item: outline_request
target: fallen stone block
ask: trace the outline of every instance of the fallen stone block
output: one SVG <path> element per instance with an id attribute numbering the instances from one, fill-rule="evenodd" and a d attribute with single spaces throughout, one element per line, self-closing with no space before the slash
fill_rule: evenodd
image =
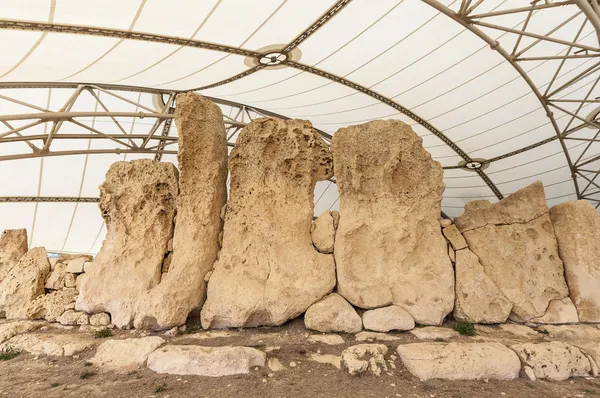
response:
<path id="1" fill-rule="evenodd" d="M 367 311 L 363 314 L 363 324 L 365 329 L 380 332 L 388 332 L 392 330 L 397 330 L 404 331 L 413 329 L 415 325 L 413 318 L 406 310 L 398 306 L 393 305 L 391 306 L 385 307 Z"/>
<path id="2" fill-rule="evenodd" d="M 131 371 L 143 366 L 151 353 L 165 343 L 165 339 L 155 336 L 139 338 L 131 338 L 123 340 L 107 340 L 98 347 L 95 356 L 89 360 L 95 365 L 107 369 L 123 372 Z"/>
<path id="3" fill-rule="evenodd" d="M 578 377 L 589 376 L 591 372 L 591 366 L 589 361 L 585 355 L 577 348 L 562 342 L 554 341 L 553 342 L 535 343 L 525 343 L 512 345 L 510 348 L 517 353 L 523 364 L 532 368 L 536 378 L 558 381 L 566 380 L 571 377 Z"/>
<path id="4" fill-rule="evenodd" d="M 387 371 L 387 365 L 385 359 L 388 349 L 384 344 L 360 344 L 358 345 L 352 346 L 342 351 L 341 358 L 341 366 L 348 371 L 351 375 L 356 375 L 368 372 L 372 373 L 374 375 L 379 376 L 382 370 Z"/>
<path id="5" fill-rule="evenodd" d="M 436 379 L 457 380 L 481 380 L 485 379 L 504 380 L 518 379 L 521 368 L 521 363 L 518 356 L 510 349 L 499 343 L 413 343 L 415 344 L 398 345 L 397 352 L 407 370 L 414 376 L 422 380 Z"/>
<path id="6" fill-rule="evenodd" d="M 335 293 L 331 293 L 323 299 L 309 307 L 304 316 L 304 322 L 306 327 L 310 329 L 322 332 L 338 332 L 355 333 L 362 330 L 362 320 L 353 307 L 342 297 Z"/>
<path id="7" fill-rule="evenodd" d="M 158 373 L 184 375 L 194 375 L 216 377 L 249 373 L 252 368 L 265 366 L 266 360 L 266 354 L 259 350 L 248 347 L 232 347 L 228 346 L 218 347 L 208 347 L 189 345 L 168 345 L 154 351 L 148 358 L 147 367 Z"/>
<path id="8" fill-rule="evenodd" d="M 94 339 L 84 335 L 76 334 L 21 334 L 12 338 L 0 346 L 0 351 L 6 347 L 11 347 L 14 349 L 27 352 L 33 355 L 64 356 L 71 356 L 87 349 L 94 347 L 95 343 Z"/>

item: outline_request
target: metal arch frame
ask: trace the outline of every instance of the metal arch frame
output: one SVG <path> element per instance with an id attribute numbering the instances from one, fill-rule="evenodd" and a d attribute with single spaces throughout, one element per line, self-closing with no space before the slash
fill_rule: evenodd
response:
<path id="1" fill-rule="evenodd" d="M 539 0 L 532 1 L 531 6 L 517 9 L 503 10 L 495 13 L 471 14 L 481 4 L 481 0 L 472 5 L 472 0 L 462 0 L 458 13 L 435 0 L 421 0 L 427 4 L 463 26 L 489 44 L 491 48 L 499 53 L 519 74 L 528 85 L 540 103 L 551 123 L 555 132 L 555 136 L 511 153 L 499 156 L 487 162 L 500 160 L 558 139 L 562 148 L 569 167 L 576 194 L 578 199 L 587 199 L 596 203 L 596 208 L 600 208 L 600 194 L 597 199 L 589 194 L 590 187 L 600 188 L 600 184 L 595 182 L 596 178 L 600 175 L 600 171 L 583 169 L 580 167 L 600 159 L 596 157 L 580 162 L 592 142 L 596 142 L 600 132 L 600 125 L 589 121 L 577 114 L 585 102 L 600 102 L 596 99 L 589 99 L 593 89 L 600 79 L 600 73 L 584 100 L 570 100 L 580 104 L 579 109 L 574 113 L 567 110 L 558 104 L 569 101 L 553 98 L 553 96 L 594 73 L 600 71 L 600 48 L 581 45 L 576 42 L 584 26 L 589 22 L 597 31 L 600 44 L 600 17 L 596 10 L 600 10 L 598 6 L 598 0 L 571 0 L 538 4 Z M 526 31 L 529 22 L 534 12 L 542 12 L 546 9 L 563 6 L 578 6 L 587 19 L 572 42 L 552 38 L 548 35 L 566 24 L 564 21 L 545 35 L 541 35 Z M 533 60 L 548 60 L 550 59 L 562 59 L 559 67 L 544 93 L 531 79 L 520 63 Z M 598 58 L 599 62 L 579 74 L 558 88 L 549 92 L 566 59 L 581 57 Z M 541 41 L 546 41 L 566 45 L 568 49 L 566 56 L 558 57 L 553 55 L 532 57 L 522 57 L 521 55 Z M 480 21 L 481 19 L 518 12 L 527 12 L 528 15 L 521 30 L 490 24 Z M 476 25 L 519 35 L 515 47 L 511 54 L 496 41 L 480 29 Z M 575 139 L 589 142 L 588 146 L 574 163 L 570 153 L 565 141 L 569 139 Z M 593 139 L 568 137 L 573 133 L 585 127 L 599 128 L 598 132 Z M 561 130 L 556 121 L 552 107 L 572 117 L 571 121 L 565 129 Z M 537 40 L 517 53 L 520 42 L 523 36 L 533 38 Z M 578 176 L 588 181 L 584 189 L 580 189 Z M 574 48 L 578 48 L 587 53 L 570 55 Z M 582 122 L 577 127 L 569 128 L 575 118 Z M 588 179 L 589 173 L 593 175 L 592 179 Z M 599 193 L 594 191 L 591 195 L 595 195 Z M 592 1 L 594 6 L 590 5 Z"/>

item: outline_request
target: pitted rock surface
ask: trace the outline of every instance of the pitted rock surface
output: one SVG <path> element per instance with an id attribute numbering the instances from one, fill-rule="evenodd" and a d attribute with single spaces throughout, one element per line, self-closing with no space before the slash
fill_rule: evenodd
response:
<path id="1" fill-rule="evenodd" d="M 156 336 L 151 336 L 140 338 L 131 338 L 123 340 L 112 339 L 104 342 L 97 348 L 95 356 L 90 359 L 93 364 L 106 369 L 115 370 L 119 372 L 125 372 L 134 370 L 144 365 L 149 355 L 155 350 L 164 344 L 165 340 Z"/>
<path id="2" fill-rule="evenodd" d="M 165 329 L 184 324 L 189 313 L 196 308 L 200 308 L 206 293 L 205 275 L 212 269 L 219 250 L 218 237 L 222 229 L 220 212 L 227 199 L 226 181 L 227 177 L 227 150 L 225 130 L 221 110 L 216 104 L 194 93 L 178 95 L 175 119 L 179 136 L 179 195 L 177 199 L 177 218 L 171 247 L 166 248 L 173 250 L 161 281 L 139 300 L 137 313 L 134 325 L 139 328 Z"/>
<path id="3" fill-rule="evenodd" d="M 78 334 L 53 334 L 34 333 L 30 334 L 23 334 L 15 336 L 0 346 L 0 351 L 6 347 L 10 347 L 15 350 L 28 352 L 33 355 L 64 356 L 71 356 L 85 350 L 95 346 L 95 340 L 90 336 Z"/>
<path id="4" fill-rule="evenodd" d="M 12 229 L 8 230 L 4 230 L 0 236 L 0 282 L 4 279 L 9 270 L 17 263 L 22 256 L 26 254 L 28 250 L 27 235 L 26 229 Z"/>
<path id="5" fill-rule="evenodd" d="M 306 327 L 310 329 L 322 332 L 339 332 L 354 333 L 362 331 L 362 320 L 353 307 L 341 296 L 335 293 L 331 293 L 320 301 L 309 307 L 304 316 L 304 322 Z"/>
<path id="6" fill-rule="evenodd" d="M 394 304 L 404 308 L 418 324 L 439 325 L 454 306 L 454 281 L 452 265 L 448 256 L 447 244 L 441 232 L 439 218 L 443 188 L 443 168 L 424 150 L 421 139 L 403 122 L 390 120 L 373 122 L 341 129 L 334 135 L 332 146 L 338 188 L 340 192 L 340 220 L 334 241 L 339 293 L 355 306 L 368 309 Z"/>
<path id="7" fill-rule="evenodd" d="M 352 346 L 342 351 L 341 358 L 341 366 L 348 371 L 351 375 L 357 375 L 362 373 L 369 372 L 378 377 L 382 371 L 387 371 L 388 369 L 385 359 L 388 349 L 384 344 L 360 344 L 358 345 Z"/>
<path id="8" fill-rule="evenodd" d="M 523 363 L 532 368 L 536 378 L 541 379 L 547 379 L 557 381 L 565 380 L 571 377 L 578 377 L 589 376 L 591 372 L 591 366 L 587 357 L 577 348 L 571 345 L 562 342 L 555 341 L 534 344 L 536 343 L 526 343 L 513 345 L 510 348 L 515 351 Z"/>
<path id="9" fill-rule="evenodd" d="M 27 317 L 35 319 L 44 319 L 50 322 L 56 322 L 58 317 L 62 315 L 65 311 L 65 306 L 75 302 L 78 295 L 78 292 L 74 289 L 66 289 L 54 291 L 48 294 L 38 296 L 37 298 L 30 303 L 27 313 Z"/>
<path id="10" fill-rule="evenodd" d="M 550 216 L 558 242 L 559 253 L 564 264 L 566 281 L 569 287 L 569 294 L 577 310 L 580 322 L 600 322 L 600 215 L 588 201 L 580 200 L 563 203 L 550 209 Z"/>
<path id="11" fill-rule="evenodd" d="M 202 310 L 202 324 L 204 328 L 214 328 L 269 325 L 279 325 L 302 314 L 312 304 L 331 291 L 335 285 L 335 267 L 332 255 L 320 254 L 313 246 L 310 234 L 313 213 L 314 188 L 317 181 L 331 177 L 333 171 L 332 158 L 327 146 L 309 122 L 300 120 L 284 120 L 268 118 L 255 120 L 243 129 L 230 156 L 231 188 L 225 216 L 223 246 L 208 284 L 207 299 Z"/>
<path id="12" fill-rule="evenodd" d="M 106 223 L 107 231 L 106 239 L 94 260 L 95 266 L 82 277 L 76 308 L 87 313 L 109 312 L 116 327 L 130 327 L 133 322 L 137 304 L 143 294 L 160 282 L 162 264 L 168 241 L 172 235 L 175 210 L 175 199 L 178 192 L 177 171 L 172 164 L 143 159 L 129 162 L 117 162 L 112 164 L 107 173 L 105 182 L 100 186 L 101 210 Z"/>
<path id="13" fill-rule="evenodd" d="M 560 324 L 577 323 L 579 322 L 577 310 L 569 297 L 559 300 L 552 300 L 549 305 L 543 317 L 535 318 L 531 319 L 530 322 L 544 324 Z"/>

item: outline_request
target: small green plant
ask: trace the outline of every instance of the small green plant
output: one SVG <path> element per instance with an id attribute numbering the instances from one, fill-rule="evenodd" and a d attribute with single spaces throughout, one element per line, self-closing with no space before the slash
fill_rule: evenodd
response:
<path id="1" fill-rule="evenodd" d="M 539 333 L 547 335 L 549 335 L 549 333 L 547 329 L 541 329 L 543 330 L 539 330 Z"/>
<path id="2" fill-rule="evenodd" d="M 61 384 L 54 382 L 56 383 L 52 383 L 51 386 L 53 388 L 55 388 L 59 386 Z"/>
<path id="3" fill-rule="evenodd" d="M 468 336 L 472 336 L 476 335 L 476 331 L 473 324 L 469 322 L 459 322 L 455 324 L 454 329 L 462 335 Z"/>
<path id="4" fill-rule="evenodd" d="M 87 370 L 80 374 L 80 379 L 87 379 L 95 375 L 96 373 L 92 371 L 87 371 Z"/>
<path id="5" fill-rule="evenodd" d="M 86 367 L 89 367 L 93 365 L 91 362 L 87 361 L 84 363 L 85 368 Z"/>
<path id="6" fill-rule="evenodd" d="M 0 360 L 3 361 L 7 361 L 12 359 L 20 355 L 20 351 L 19 351 L 15 349 L 11 346 L 5 346 L 0 352 Z"/>
<path id="7" fill-rule="evenodd" d="M 157 386 L 154 390 L 154 393 L 160 393 L 166 391 L 168 387 L 166 383 L 162 383 L 162 384 Z"/>
<path id="8" fill-rule="evenodd" d="M 113 336 L 113 335 L 110 329 L 104 328 L 106 329 L 102 329 L 95 332 L 95 338 L 107 338 Z"/>

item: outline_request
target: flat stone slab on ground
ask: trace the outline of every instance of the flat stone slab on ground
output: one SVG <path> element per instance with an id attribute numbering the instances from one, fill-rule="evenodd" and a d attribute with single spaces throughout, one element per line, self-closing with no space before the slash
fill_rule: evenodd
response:
<path id="1" fill-rule="evenodd" d="M 140 367 L 144 365 L 149 355 L 155 350 L 164 344 L 165 340 L 156 336 L 139 338 L 131 338 L 123 340 L 109 340 L 101 344 L 98 348 L 95 356 L 89 361 L 96 365 L 108 369 L 112 369 L 122 371 L 129 371 Z"/>
<path id="2" fill-rule="evenodd" d="M 148 358 L 147 367 L 158 373 L 185 375 L 194 375 L 216 377 L 239 374 L 248 374 L 253 367 L 264 367 L 266 360 L 266 354 L 259 350 L 248 347 L 233 347 L 229 346 L 219 347 L 206 347 L 190 345 L 169 345 L 154 351 Z"/>
<path id="3" fill-rule="evenodd" d="M 96 346 L 96 341 L 92 338 L 86 335 L 72 334 L 35 334 L 23 334 L 15 336 L 0 346 L 0 351 L 6 347 L 11 347 L 19 351 L 24 351 L 34 355 L 63 356 L 71 356 L 92 347 Z"/>
<path id="4" fill-rule="evenodd" d="M 24 333 L 38 329 L 46 324 L 46 322 L 40 321 L 8 321 L 10 322 L 0 323 L 0 343 L 4 342 L 16 335 Z"/>
<path id="5" fill-rule="evenodd" d="M 499 343 L 439 343 L 416 343 L 397 346 L 397 352 L 407 370 L 414 376 L 422 380 L 436 379 L 457 380 L 480 380 L 484 379 L 509 380 L 518 378 L 521 367 L 521 362 L 515 352 Z"/>
<path id="6" fill-rule="evenodd" d="M 451 338 L 458 337 L 459 333 L 452 329 L 447 328 L 430 326 L 430 327 L 415 328 L 409 332 L 419 339 L 424 340 L 450 339 Z"/>
<path id="7" fill-rule="evenodd" d="M 402 337 L 398 335 L 384 333 L 376 332 L 363 331 L 356 334 L 355 337 L 356 341 L 394 341 L 402 339 Z"/>
<path id="8" fill-rule="evenodd" d="M 582 340 L 591 339 L 600 341 L 600 329 L 593 325 L 544 325 L 539 327 L 540 330 L 546 330 L 550 337 L 563 340 Z"/>
<path id="9" fill-rule="evenodd" d="M 327 334 L 321 335 L 315 334 L 309 336 L 308 340 L 312 342 L 316 342 L 323 343 L 330 345 L 337 345 L 342 344 L 344 343 L 344 339 L 340 336 L 335 334 Z"/>
<path id="10" fill-rule="evenodd" d="M 553 342 L 535 343 L 526 343 L 513 345 L 510 348 L 515 351 L 524 364 L 531 367 L 536 378 L 558 381 L 566 380 L 571 377 L 584 376 L 590 376 L 591 372 L 591 365 L 587 357 L 577 348 L 571 345 L 562 342 L 554 341 Z"/>

